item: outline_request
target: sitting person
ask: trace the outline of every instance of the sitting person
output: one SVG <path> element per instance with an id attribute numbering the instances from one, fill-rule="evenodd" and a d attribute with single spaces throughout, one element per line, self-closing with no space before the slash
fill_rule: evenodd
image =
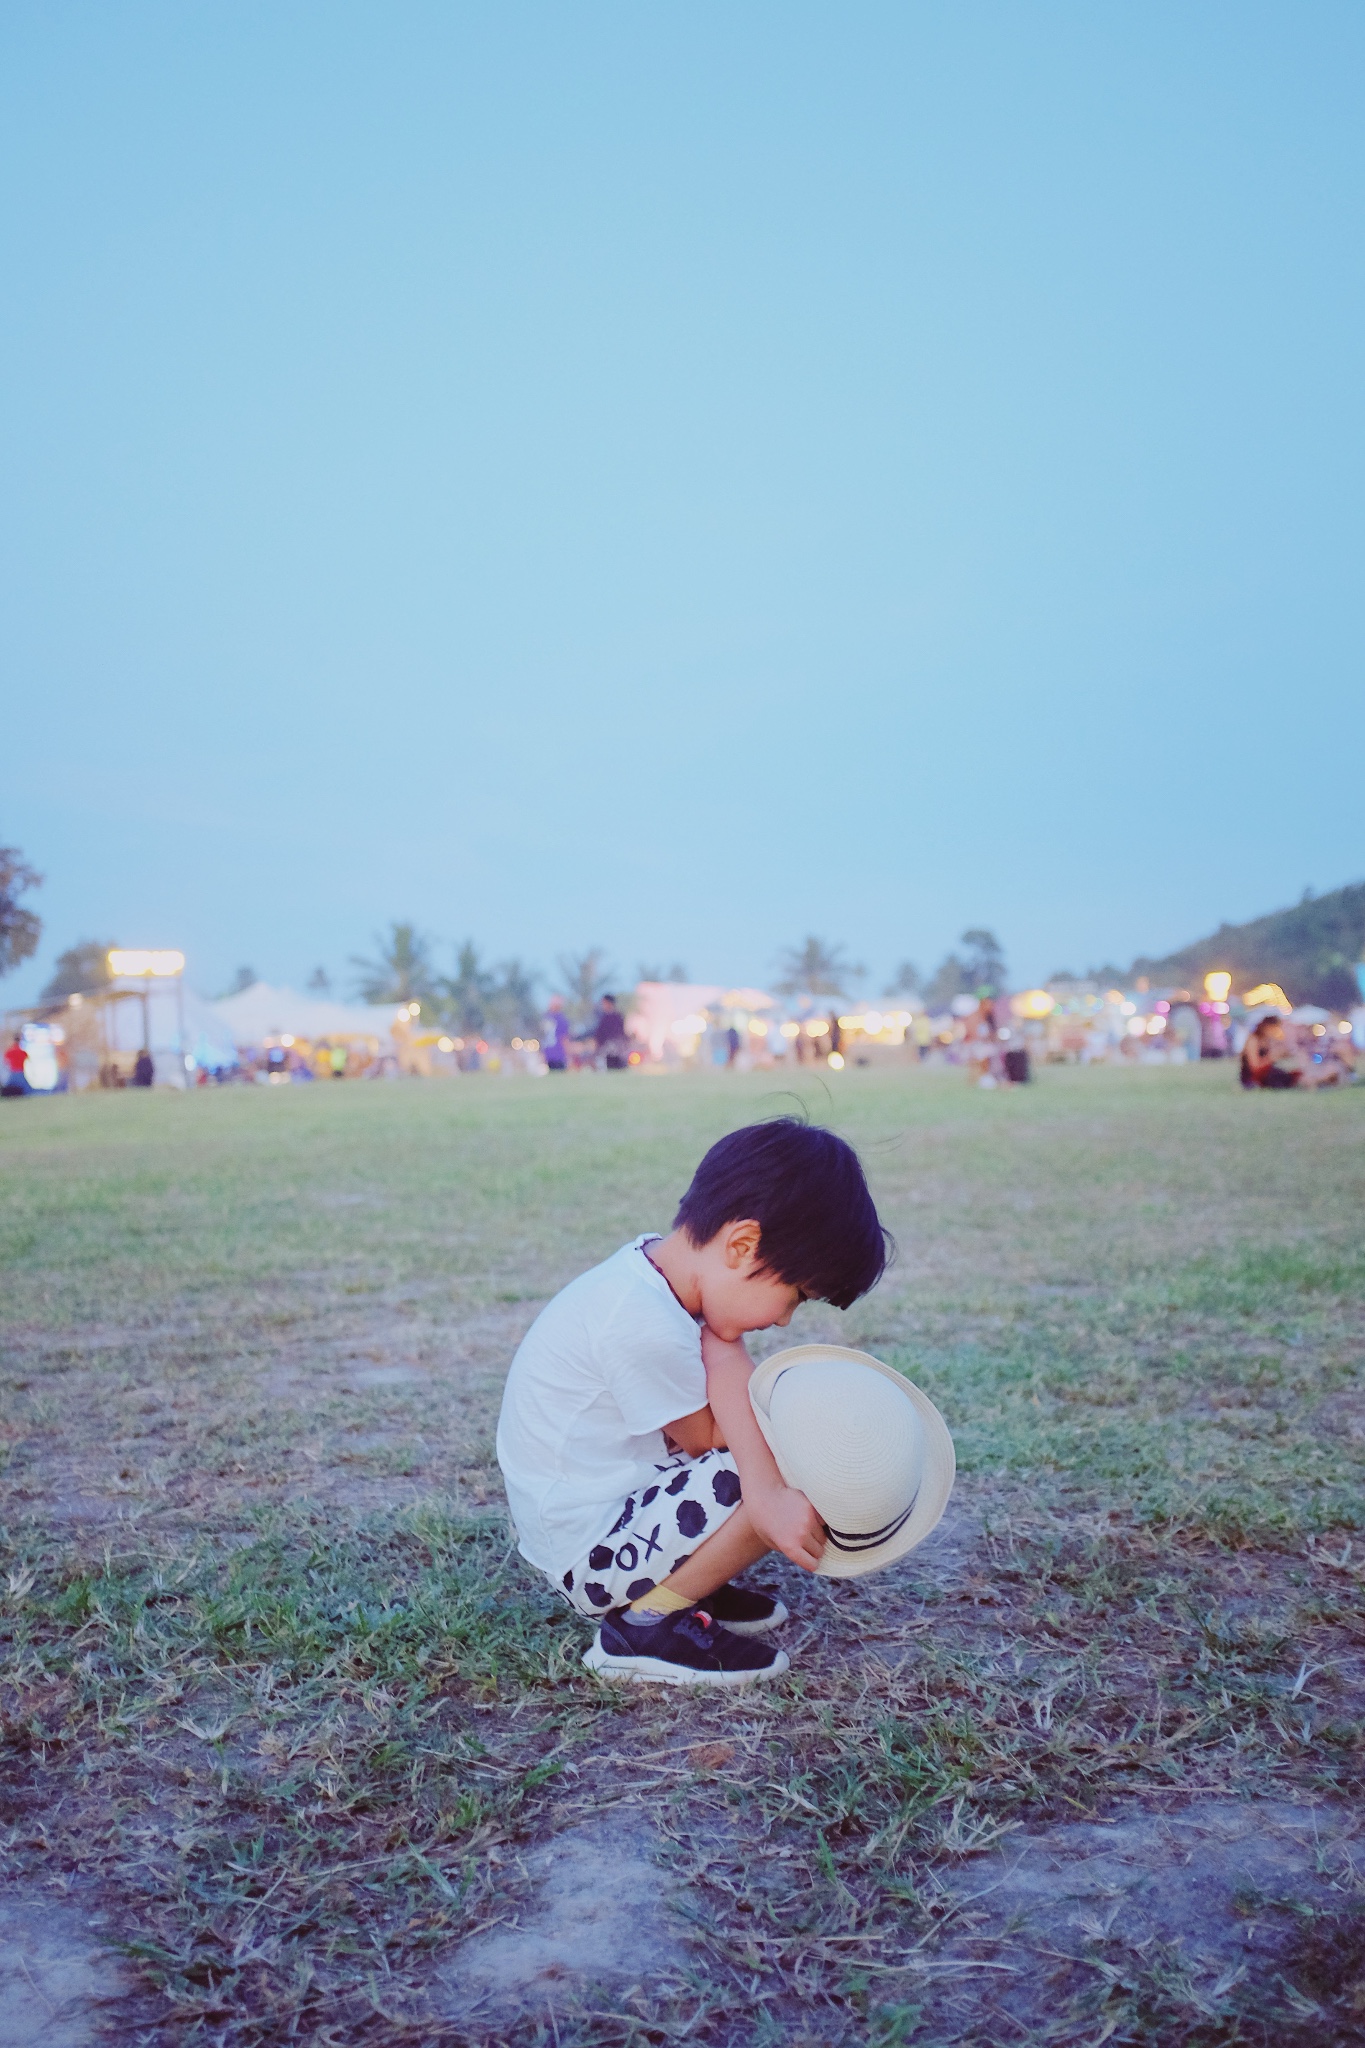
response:
<path id="1" fill-rule="evenodd" d="M 1314 1041 L 1307 1052 L 1301 1048 L 1278 1015 L 1272 1013 L 1262 1017 L 1246 1040 L 1241 1059 L 1241 1083 L 1244 1088 L 1288 1089 L 1333 1086 L 1353 1078 L 1354 1066 L 1349 1041 L 1343 1042 L 1340 1034 L 1323 1037 L 1321 1047 Z"/>
<path id="2" fill-rule="evenodd" d="M 1315 1027 L 1312 1038 L 1305 1045 L 1307 1085 L 1319 1087 L 1337 1086 L 1354 1081 L 1356 1065 L 1353 1042 L 1349 1033 L 1336 1028 Z"/>
<path id="3" fill-rule="evenodd" d="M 643 1234 L 562 1290 L 528 1330 L 509 1371 L 497 1434 L 497 1452 L 522 1554 L 584 1615 L 602 1624 L 587 1663 L 607 1675 L 722 1687 L 783 1672 L 787 1656 L 759 1639 L 787 1617 L 781 1601 L 729 1582 L 773 1549 L 810 1572 L 820 1563 L 827 1533 L 809 1498 L 783 1480 L 751 1408 L 745 1333 L 787 1325 L 801 1302 L 820 1298 L 844 1310 L 878 1282 L 889 1246 L 855 1152 L 835 1134 L 785 1118 L 733 1131 L 705 1154 L 666 1236 Z"/>

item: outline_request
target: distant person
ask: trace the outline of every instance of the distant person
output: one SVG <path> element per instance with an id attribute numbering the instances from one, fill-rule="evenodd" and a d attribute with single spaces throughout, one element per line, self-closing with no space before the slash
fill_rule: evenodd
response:
<path id="1" fill-rule="evenodd" d="M 612 994 L 606 992 L 602 997 L 592 1033 L 598 1055 L 609 1070 L 621 1070 L 627 1065 L 625 1021 Z"/>
<path id="2" fill-rule="evenodd" d="M 1240 1073 L 1241 1085 L 1247 1089 L 1288 1089 L 1303 1086 L 1306 1077 L 1301 1057 L 1290 1040 L 1281 1017 L 1273 1013 L 1263 1016 L 1248 1036 L 1242 1052 Z"/>
<path id="3" fill-rule="evenodd" d="M 1354 1079 L 1354 1065 L 1349 1041 L 1343 1034 L 1323 1035 L 1321 1041 L 1311 1039 L 1306 1049 L 1297 1043 L 1278 1015 L 1264 1016 L 1246 1039 L 1241 1061 L 1241 1083 L 1245 1089 L 1313 1089 L 1340 1085 Z"/>
<path id="4" fill-rule="evenodd" d="M 332 1078 L 340 1080 L 346 1077 L 348 1059 L 347 1048 L 343 1045 L 332 1046 L 329 1056 L 329 1063 Z"/>
<path id="5" fill-rule="evenodd" d="M 978 1008 L 964 1020 L 963 1031 L 964 1059 L 980 1085 L 995 1085 L 998 1078 L 996 1071 L 997 1039 L 993 1006 L 984 998 L 978 1004 Z"/>
<path id="6" fill-rule="evenodd" d="M 26 1095 L 32 1092 L 26 1073 L 27 1056 L 19 1036 L 15 1035 L 11 1044 L 4 1054 L 5 1071 L 3 1081 L 0 1085 L 0 1094 L 14 1097 Z"/>
<path id="7" fill-rule="evenodd" d="M 547 1068 L 553 1074 L 567 1071 L 571 1036 L 563 998 L 556 994 L 550 997 L 545 1022 L 546 1029 L 544 1053 Z"/>
<path id="8" fill-rule="evenodd" d="M 1200 1022 L 1200 1059 L 1222 1059 L 1229 1055 L 1227 1018 L 1210 1004 L 1201 1004 L 1199 1008 Z"/>
<path id="9" fill-rule="evenodd" d="M 1167 1045 L 1176 1057 L 1191 1061 L 1201 1058 L 1202 1038 L 1202 1021 L 1197 1011 L 1186 998 L 1174 1000 L 1168 1014 Z"/>
<path id="10" fill-rule="evenodd" d="M 734 1066 L 739 1054 L 741 1043 L 740 1034 L 736 1026 L 732 1025 L 726 1030 L 726 1041 L 727 1053 L 726 1064 L 729 1068 Z"/>
<path id="11" fill-rule="evenodd" d="M 151 1052 L 145 1048 L 138 1053 L 134 1066 L 132 1083 L 134 1087 L 150 1088 L 154 1081 L 154 1062 Z"/>

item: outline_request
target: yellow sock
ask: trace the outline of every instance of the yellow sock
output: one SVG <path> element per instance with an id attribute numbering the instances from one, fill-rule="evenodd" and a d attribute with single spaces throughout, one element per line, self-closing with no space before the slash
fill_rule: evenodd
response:
<path id="1" fill-rule="evenodd" d="M 660 1584 L 630 1603 L 628 1612 L 655 1615 L 662 1618 L 680 1611 L 695 1603 Z"/>

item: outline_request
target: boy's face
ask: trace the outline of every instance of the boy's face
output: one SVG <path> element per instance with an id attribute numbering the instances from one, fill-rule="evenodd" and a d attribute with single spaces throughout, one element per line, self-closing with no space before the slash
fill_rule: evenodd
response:
<path id="1" fill-rule="evenodd" d="M 760 1264 L 758 1224 L 743 1220 L 727 1226 L 699 1251 L 698 1266 L 702 1315 L 709 1328 L 724 1341 L 736 1342 L 746 1333 L 771 1327 L 787 1327 L 796 1309 L 807 1297 L 799 1287 L 779 1279 Z"/>

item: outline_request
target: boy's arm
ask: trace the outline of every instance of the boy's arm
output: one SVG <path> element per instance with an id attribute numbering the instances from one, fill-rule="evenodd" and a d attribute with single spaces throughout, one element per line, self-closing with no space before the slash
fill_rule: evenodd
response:
<path id="1" fill-rule="evenodd" d="M 725 1342 L 704 1326 L 700 1337 L 710 1405 L 719 1438 L 733 1454 L 739 1474 L 743 1499 L 757 1533 L 799 1566 L 814 1572 L 825 1548 L 826 1532 L 818 1513 L 804 1494 L 785 1484 L 754 1414 L 747 1387 L 754 1366 L 742 1342 Z"/>
<path id="2" fill-rule="evenodd" d="M 725 1448 L 711 1409 L 708 1405 L 663 1426 L 664 1435 L 689 1456 L 697 1457 L 714 1448 Z"/>

